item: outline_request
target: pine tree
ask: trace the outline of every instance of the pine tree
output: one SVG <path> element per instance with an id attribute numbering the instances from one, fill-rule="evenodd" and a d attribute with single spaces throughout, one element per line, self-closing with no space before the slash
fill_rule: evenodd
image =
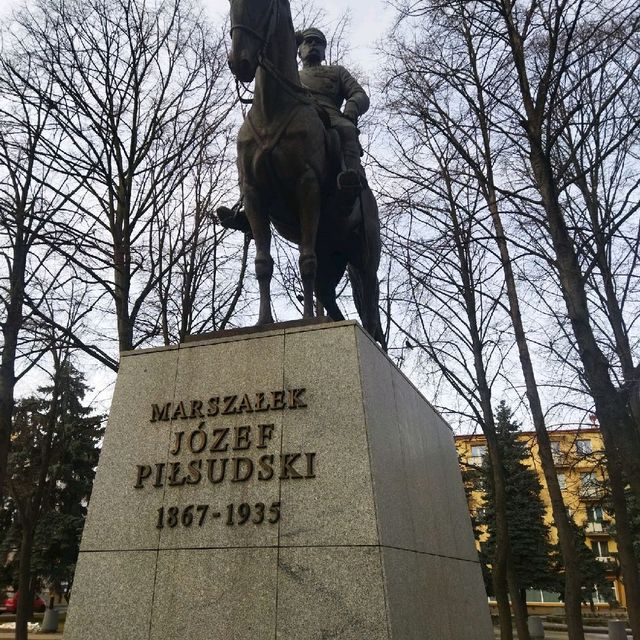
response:
<path id="1" fill-rule="evenodd" d="M 520 426 L 512 417 L 512 413 L 503 400 L 496 411 L 496 426 L 507 483 L 507 517 L 514 573 L 524 602 L 527 589 L 559 590 L 559 577 L 552 565 L 553 548 L 549 539 L 549 527 L 544 520 L 546 509 L 541 497 L 542 486 L 535 471 L 526 465 L 525 460 L 530 457 L 525 444 L 518 437 Z M 489 535 L 486 546 L 489 557 L 492 557 L 495 546 L 495 514 L 493 506 L 493 491 L 489 458 L 483 462 L 483 483 L 485 495 L 485 524 Z"/>
<path id="2" fill-rule="evenodd" d="M 25 525 L 33 527 L 33 540 L 30 558 L 31 583 L 34 587 L 45 584 L 59 592 L 68 594 L 71 585 L 103 432 L 103 416 L 92 415 L 93 410 L 83 404 L 88 388 L 82 375 L 68 360 L 61 363 L 55 386 L 38 388 L 37 395 L 19 401 L 14 416 L 12 450 L 8 466 L 9 497 L 0 516 L 0 542 L 7 564 L 0 579 L 15 586 L 18 582 L 18 549 L 22 543 Z"/>

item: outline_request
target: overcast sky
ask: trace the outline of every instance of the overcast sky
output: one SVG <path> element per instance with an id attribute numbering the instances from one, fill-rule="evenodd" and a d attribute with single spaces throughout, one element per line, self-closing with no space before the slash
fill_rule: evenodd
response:
<path id="1" fill-rule="evenodd" d="M 392 8 L 388 6 L 387 0 L 310 0 L 315 6 L 324 7 L 327 13 L 329 22 L 337 21 L 347 8 L 351 13 L 352 19 L 348 35 L 352 46 L 350 54 L 350 58 L 357 63 L 358 67 L 366 71 L 371 76 L 377 67 L 374 51 L 376 43 L 384 36 L 391 23 L 393 12 Z M 228 15 L 228 0 L 200 0 L 214 18 Z M 23 4 L 26 0 L 0 0 L 0 17 L 6 16 L 14 8 Z"/>
<path id="2" fill-rule="evenodd" d="M 370 71 L 375 62 L 372 52 L 375 45 L 384 35 L 390 24 L 391 18 L 393 12 L 385 0 L 327 0 L 321 1 L 317 3 L 325 6 L 331 20 L 338 20 L 345 10 L 349 9 L 352 16 L 350 32 L 350 37 L 352 45 L 352 56 L 365 70 Z M 217 2 L 221 0 L 211 0 Z"/>
<path id="3" fill-rule="evenodd" d="M 326 10 L 329 23 L 337 22 L 347 9 L 351 12 L 351 24 L 348 34 L 352 48 L 349 57 L 356 62 L 359 67 L 371 74 L 377 66 L 373 52 L 376 44 L 384 35 L 390 26 L 393 13 L 392 8 L 388 6 L 386 0 L 311 0 L 314 6 L 322 7 Z M 227 15 L 228 10 L 228 0 L 201 0 L 213 16 Z M 305 0 L 297 0 L 300 5 Z"/>

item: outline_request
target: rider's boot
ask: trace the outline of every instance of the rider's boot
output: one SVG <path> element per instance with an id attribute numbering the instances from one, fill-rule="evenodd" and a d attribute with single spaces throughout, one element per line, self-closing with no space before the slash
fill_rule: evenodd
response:
<path id="1" fill-rule="evenodd" d="M 353 136 L 342 140 L 342 152 L 344 160 L 344 170 L 338 174 L 337 181 L 339 197 L 341 202 L 340 211 L 343 216 L 349 216 L 362 190 L 362 182 L 360 176 L 360 146 L 354 126 Z"/>
<path id="2" fill-rule="evenodd" d="M 360 144 L 358 140 L 357 128 L 353 127 L 340 130 L 342 145 L 342 156 L 344 159 L 344 170 L 338 174 L 338 189 L 345 191 L 352 191 L 358 194 L 362 188 L 362 184 L 360 181 Z"/>
<path id="3" fill-rule="evenodd" d="M 337 128 L 341 138 L 343 160 L 344 158 L 344 170 L 339 173 L 337 177 L 337 185 L 339 190 L 343 192 L 345 196 L 352 196 L 354 201 L 362 188 L 360 176 L 360 147 L 357 136 L 357 129 L 353 126 Z"/>
<path id="4" fill-rule="evenodd" d="M 225 206 L 221 206 L 216 209 L 217 219 L 223 227 L 241 231 L 245 233 L 251 233 L 251 228 L 247 218 L 241 206 L 243 201 L 240 201 L 231 208 Z"/>

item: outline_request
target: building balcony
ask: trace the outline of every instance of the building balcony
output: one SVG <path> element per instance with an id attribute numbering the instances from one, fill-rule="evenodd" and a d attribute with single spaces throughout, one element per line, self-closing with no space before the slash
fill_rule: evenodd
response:
<path id="1" fill-rule="evenodd" d="M 599 486 L 587 486 L 579 488 L 579 498 L 583 501 L 601 501 L 605 496 L 605 492 L 603 488 Z"/>
<path id="2" fill-rule="evenodd" d="M 599 521 L 597 522 L 587 522 L 584 530 L 587 535 L 592 536 L 609 536 L 609 521 Z"/>
<path id="3" fill-rule="evenodd" d="M 602 564 L 604 569 L 608 572 L 612 572 L 617 570 L 617 559 L 613 556 L 596 556 L 596 560 Z"/>

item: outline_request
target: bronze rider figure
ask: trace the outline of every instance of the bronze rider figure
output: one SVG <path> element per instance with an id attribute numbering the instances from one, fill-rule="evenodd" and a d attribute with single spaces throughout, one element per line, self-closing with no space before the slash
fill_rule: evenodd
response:
<path id="1" fill-rule="evenodd" d="M 312 27 L 297 33 L 299 45 L 298 53 L 302 63 L 302 68 L 299 73 L 301 83 L 310 93 L 328 117 L 331 128 L 335 129 L 340 137 L 344 168 L 337 177 L 338 189 L 359 192 L 361 188 L 360 175 L 360 160 L 361 150 L 358 138 L 357 122 L 359 117 L 367 111 L 370 103 L 369 98 L 363 88 L 342 65 L 323 65 L 327 43 L 325 35 L 319 29 Z"/>
<path id="2" fill-rule="evenodd" d="M 361 154 L 357 125 L 358 118 L 368 110 L 370 103 L 368 96 L 362 87 L 345 67 L 338 65 L 324 65 L 327 42 L 324 32 L 314 27 L 296 33 L 299 56 L 302 62 L 302 68 L 299 73 L 301 83 L 314 99 L 323 112 L 330 127 L 336 130 L 339 135 L 344 166 L 337 176 L 337 186 L 349 199 L 357 197 L 362 187 L 360 158 Z M 241 208 L 242 199 L 231 209 L 222 206 L 217 209 L 218 218 L 223 226 L 250 233 L 248 222 Z"/>

